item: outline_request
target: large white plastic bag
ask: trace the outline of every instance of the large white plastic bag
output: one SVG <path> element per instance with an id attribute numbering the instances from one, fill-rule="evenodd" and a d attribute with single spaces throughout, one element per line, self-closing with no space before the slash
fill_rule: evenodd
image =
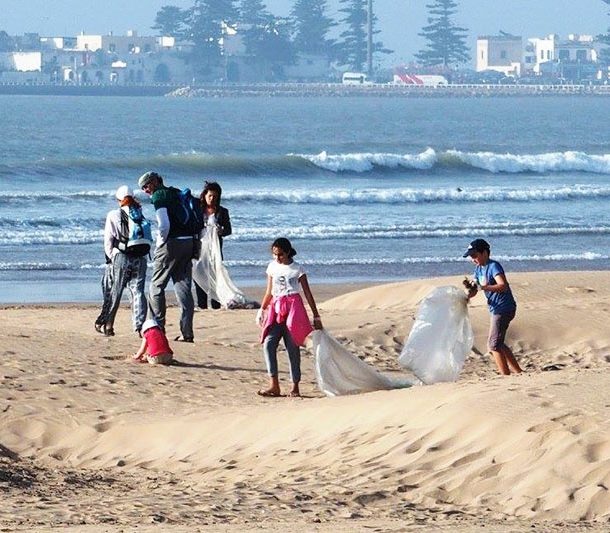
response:
<path id="1" fill-rule="evenodd" d="M 421 302 L 412 328 L 399 357 L 399 364 L 410 370 L 426 384 L 451 381 L 456 381 L 462 369 L 465 360 L 472 348 L 474 338 L 467 307 L 467 298 L 462 289 L 452 286 L 437 287 Z"/>
<path id="2" fill-rule="evenodd" d="M 328 396 L 336 396 L 408 387 L 414 384 L 411 380 L 404 379 L 400 380 L 393 380 L 379 373 L 373 368 L 352 354 L 324 330 L 316 330 L 311 334 L 315 358 L 315 365 L 317 382 L 320 389 Z"/>
<path id="3" fill-rule="evenodd" d="M 227 270 L 222 261 L 218 230 L 215 225 L 211 225 L 206 228 L 201 239 L 201 246 L 200 259 L 193 263 L 192 277 L 201 288 L 207 293 L 209 298 L 218 301 L 224 308 L 251 308 L 258 307 L 257 303 L 247 298 L 244 293 L 237 288 L 231 279 Z"/>

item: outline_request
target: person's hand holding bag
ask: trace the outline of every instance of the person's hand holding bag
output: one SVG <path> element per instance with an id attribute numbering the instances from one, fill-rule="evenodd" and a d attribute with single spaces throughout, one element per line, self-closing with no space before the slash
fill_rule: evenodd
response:
<path id="1" fill-rule="evenodd" d="M 261 306 L 257 311 L 255 320 L 256 324 L 260 327 L 264 327 L 263 326 L 265 322 L 265 315 L 266 315 L 265 311 Z"/>

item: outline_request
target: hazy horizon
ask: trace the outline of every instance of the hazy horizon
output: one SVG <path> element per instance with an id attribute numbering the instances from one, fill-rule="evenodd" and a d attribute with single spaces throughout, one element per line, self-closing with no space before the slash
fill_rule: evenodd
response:
<path id="1" fill-rule="evenodd" d="M 75 0 L 0 0 L 5 8 L 0 18 L 0 29 L 12 35 L 35 32 L 45 35 L 71 36 L 82 32 L 90 34 L 123 34 L 132 29 L 143 35 L 150 35 L 154 33 L 151 29 L 157 12 L 163 5 L 176 5 L 183 8 L 193 6 L 193 0 L 148 0 L 145 5 L 134 5 L 123 0 L 105 0 L 104 4 L 92 9 L 90 4 Z M 501 30 L 525 37 L 544 36 L 554 32 L 564 37 L 571 33 L 596 35 L 607 31 L 610 24 L 607 5 L 601 0 L 536 0 L 511 0 L 509 10 L 499 0 L 457 0 L 459 11 L 455 19 L 458 24 L 469 29 L 468 43 L 472 52 L 477 35 L 496 34 Z M 417 35 L 426 23 L 427 13 L 426 5 L 431 0 L 374 0 L 374 8 L 379 20 L 378 28 L 381 32 L 378 37 L 388 47 L 395 51 L 393 55 L 383 59 L 384 63 L 408 62 L 424 44 L 423 39 Z M 294 0 L 267 0 L 268 9 L 277 16 L 288 15 Z M 329 0 L 329 14 L 338 19 L 339 0 Z"/>

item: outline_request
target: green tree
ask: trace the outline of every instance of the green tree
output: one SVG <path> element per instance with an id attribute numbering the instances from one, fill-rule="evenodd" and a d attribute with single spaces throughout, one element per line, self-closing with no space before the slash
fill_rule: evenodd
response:
<path id="1" fill-rule="evenodd" d="M 327 0 L 296 0 L 291 11 L 291 16 L 294 28 L 294 42 L 295 53 L 316 54 L 324 55 L 329 58 L 333 56 L 335 44 L 333 40 L 327 38 L 328 33 L 332 27 L 337 26 L 337 23 L 327 15 L 328 4 Z"/>
<path id="2" fill-rule="evenodd" d="M 340 0 L 340 3 L 344 5 L 339 11 L 346 16 L 340 21 L 348 28 L 340 34 L 341 41 L 337 44 L 338 58 L 344 64 L 349 65 L 353 70 L 362 71 L 367 62 L 367 0 Z M 380 53 L 392 53 L 392 50 L 386 49 L 382 42 L 373 42 L 372 49 L 373 55 Z M 372 23 L 373 29 L 373 35 L 379 34 L 379 30 L 374 29 L 377 18 L 373 15 Z"/>
<path id="3" fill-rule="evenodd" d="M 428 25 L 423 27 L 420 35 L 428 41 L 425 49 L 418 52 L 414 57 L 425 66 L 442 66 L 446 68 L 451 66 L 469 61 L 470 55 L 466 43 L 467 29 L 457 26 L 452 19 L 457 11 L 457 3 L 453 0 L 435 0 L 425 6 L 429 9 Z"/>
<path id="4" fill-rule="evenodd" d="M 186 27 L 186 36 L 195 44 L 192 58 L 195 64 L 195 68 L 202 74 L 207 75 L 211 74 L 213 68 L 219 66 L 222 54 L 220 42 L 224 34 L 226 24 L 232 26 L 238 17 L 233 0 L 195 0 L 195 4 L 189 11 Z"/>
<path id="5" fill-rule="evenodd" d="M 157 31 L 160 36 L 169 36 L 179 38 L 184 37 L 185 27 L 188 17 L 188 11 L 172 5 L 162 6 L 156 15 L 155 23 L 151 28 Z"/>
<path id="6" fill-rule="evenodd" d="M 247 55 L 258 56 L 261 54 L 267 26 L 273 22 L 274 18 L 268 10 L 262 0 L 242 0 L 240 4 L 239 13 L 239 20 L 242 25 L 240 31 L 244 37 L 244 43 Z"/>
<path id="7" fill-rule="evenodd" d="M 0 52 L 7 52 L 14 51 L 16 47 L 14 39 L 8 35 L 6 31 L 2 30 L 0 32 Z"/>
<path id="8" fill-rule="evenodd" d="M 266 78 L 277 78 L 281 70 L 279 64 L 291 62 L 293 58 L 292 47 L 290 40 L 290 28 L 285 18 L 276 17 L 270 13 L 262 0 L 242 0 L 240 6 L 240 21 L 243 25 L 244 42 L 247 54 L 255 58 L 262 76 Z"/>

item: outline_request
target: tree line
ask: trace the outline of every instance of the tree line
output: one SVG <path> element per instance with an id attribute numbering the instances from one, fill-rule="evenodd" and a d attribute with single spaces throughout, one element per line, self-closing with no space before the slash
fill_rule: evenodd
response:
<path id="1" fill-rule="evenodd" d="M 341 7 L 339 11 L 341 18 L 338 22 L 329 16 L 328 0 L 294 0 L 289 17 L 278 17 L 269 12 L 263 0 L 194 0 L 192 7 L 184 9 L 171 5 L 164 6 L 158 11 L 153 28 L 161 34 L 192 42 L 194 46 L 193 57 L 201 71 L 206 72 L 221 60 L 221 46 L 222 38 L 228 28 L 238 28 L 243 37 L 247 55 L 264 62 L 291 62 L 298 56 L 310 54 L 323 57 L 347 65 L 356 70 L 362 70 L 367 60 L 367 0 L 340 0 Z M 380 41 L 374 41 L 372 54 L 384 54 L 391 53 Z M 340 25 L 342 29 L 337 39 L 330 36 L 331 30 Z"/>

